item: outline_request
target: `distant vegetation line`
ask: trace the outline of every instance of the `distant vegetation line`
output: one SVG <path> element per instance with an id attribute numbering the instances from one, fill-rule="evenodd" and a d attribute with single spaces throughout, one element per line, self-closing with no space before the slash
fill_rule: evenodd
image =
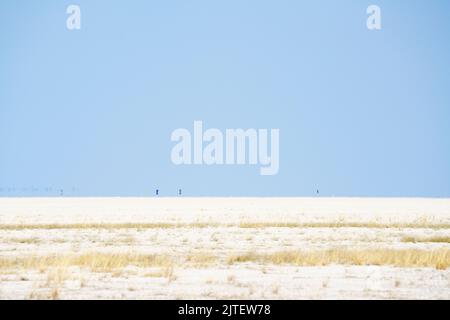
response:
<path id="1" fill-rule="evenodd" d="M 203 222 L 179 223 L 160 222 L 150 223 L 139 223 L 71 223 L 31 224 L 0 224 L 0 230 L 13 230 L 36 229 L 149 229 L 190 228 L 212 228 L 225 227 L 248 228 L 339 228 L 396 228 L 403 229 L 407 228 L 416 229 L 450 229 L 450 223 L 444 223 L 419 222 L 405 223 L 389 223 L 367 222 L 307 222 L 303 223 L 299 222 L 251 222 L 231 223 L 227 224 L 223 223 Z"/>

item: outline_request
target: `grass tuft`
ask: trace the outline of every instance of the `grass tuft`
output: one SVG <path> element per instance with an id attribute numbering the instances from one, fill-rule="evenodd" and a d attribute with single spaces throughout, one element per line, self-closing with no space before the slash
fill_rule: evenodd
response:
<path id="1" fill-rule="evenodd" d="M 161 255 L 148 255 L 140 254 L 118 253 L 87 253 L 79 255 L 54 255 L 37 257 L 5 258 L 0 258 L 0 268 L 5 269 L 17 268 L 30 269 L 45 269 L 51 267 L 56 267 L 61 268 L 73 266 L 77 266 L 91 269 L 92 271 L 107 272 L 126 267 L 130 265 L 140 267 L 151 267 L 158 266 L 163 267 L 171 265 L 172 261 L 169 257 Z"/>
<path id="2" fill-rule="evenodd" d="M 422 243 L 450 243 L 450 237 L 441 236 L 427 237 L 419 237 L 405 236 L 407 237 L 403 237 L 401 241 L 403 242 Z"/>
<path id="3" fill-rule="evenodd" d="M 440 249 L 428 251 L 408 249 L 404 250 L 379 249 L 367 250 L 358 250 L 334 249 L 333 250 L 313 251 L 286 251 L 264 254 L 250 253 L 238 255 L 233 255 L 228 258 L 228 264 L 247 262 L 252 262 L 278 264 L 290 264 L 302 266 L 320 266 L 333 264 L 352 265 L 387 265 L 399 267 L 431 267 L 442 270 L 447 269 L 450 265 L 450 250 L 446 249 Z"/>

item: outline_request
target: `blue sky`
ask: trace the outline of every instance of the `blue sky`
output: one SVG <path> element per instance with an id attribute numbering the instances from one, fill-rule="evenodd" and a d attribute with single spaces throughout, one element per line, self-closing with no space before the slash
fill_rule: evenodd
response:
<path id="1" fill-rule="evenodd" d="M 319 189 L 321 195 L 348 196 L 405 196 L 450 197 L 450 3 L 446 1 L 355 1 L 260 1 L 102 1 L 11 1 L 0 1 L 0 196 L 25 195 L 57 195 L 62 188 L 67 196 L 152 196 L 157 187 L 162 195 L 175 195 L 179 187 L 187 195 L 248 196 L 311 196 Z M 194 120 L 202 120 L 206 128 L 280 128 L 280 170 L 276 176 L 260 176 L 256 166 L 175 166 L 170 160 L 170 133 L 177 128 L 192 128 Z M 382 31 L 369 31 L 366 27 L 366 7 L 371 4 L 380 5 L 382 15 Z M 69 31 L 66 27 L 66 6 L 77 3 L 81 9 L 81 30 Z"/>

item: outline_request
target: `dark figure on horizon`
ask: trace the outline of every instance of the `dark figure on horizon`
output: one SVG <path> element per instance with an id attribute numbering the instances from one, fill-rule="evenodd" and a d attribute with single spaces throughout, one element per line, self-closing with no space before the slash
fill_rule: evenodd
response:
<path id="1" fill-rule="evenodd" d="M 182 189 L 179 189 L 178 191 L 178 195 L 181 196 L 182 194 Z"/>
<path id="2" fill-rule="evenodd" d="M 156 189 L 156 196 L 160 195 L 159 194 L 159 189 Z"/>

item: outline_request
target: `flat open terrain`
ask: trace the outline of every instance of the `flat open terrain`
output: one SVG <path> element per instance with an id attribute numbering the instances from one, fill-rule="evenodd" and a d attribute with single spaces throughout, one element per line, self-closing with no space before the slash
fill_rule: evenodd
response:
<path id="1" fill-rule="evenodd" d="M 274 299 L 375 298 L 450 299 L 450 199 L 314 198 L 0 198 L 0 299 L 141 299 L 145 298 L 162 299 L 269 298 Z"/>

